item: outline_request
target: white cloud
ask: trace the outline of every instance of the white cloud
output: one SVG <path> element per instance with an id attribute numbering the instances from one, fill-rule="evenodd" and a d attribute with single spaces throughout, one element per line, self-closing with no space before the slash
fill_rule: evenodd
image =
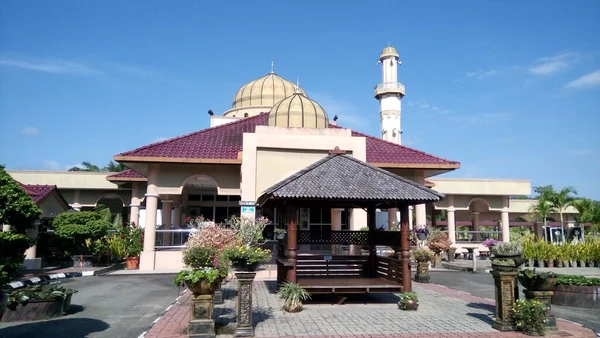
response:
<path id="1" fill-rule="evenodd" d="M 30 60 L 20 59 L 0 58 L 0 65 L 6 67 L 23 69 L 47 73 L 58 74 L 83 75 L 99 75 L 104 73 L 101 70 L 95 69 L 85 64 L 61 60 Z"/>
<path id="2" fill-rule="evenodd" d="M 431 110 L 437 113 L 438 114 L 446 114 L 450 113 L 450 111 L 445 109 L 443 109 L 426 101 L 410 101 L 410 100 L 405 104 L 409 107 L 413 107 L 418 109 Z"/>
<path id="3" fill-rule="evenodd" d="M 59 170 L 60 168 L 60 166 L 58 162 L 53 160 L 48 160 L 44 161 L 43 165 L 45 169 L 54 170 Z"/>
<path id="4" fill-rule="evenodd" d="M 590 150 L 584 149 L 571 149 L 573 150 L 569 150 L 566 152 L 570 155 L 577 156 L 586 156 L 590 154 L 591 152 Z"/>
<path id="5" fill-rule="evenodd" d="M 529 72 L 536 75 L 549 75 L 569 69 L 572 65 L 578 62 L 582 59 L 582 55 L 579 53 L 571 52 L 567 52 L 548 57 L 542 58 L 537 61 L 535 65 L 529 68 Z"/>
<path id="6" fill-rule="evenodd" d="M 169 139 L 169 137 L 159 136 L 160 137 L 156 137 L 153 141 L 154 143 L 159 142 L 161 142 Z"/>
<path id="7" fill-rule="evenodd" d="M 22 134 L 30 136 L 35 135 L 39 133 L 39 129 L 37 127 L 31 126 L 27 126 L 29 127 L 26 127 L 21 130 Z"/>
<path id="8" fill-rule="evenodd" d="M 455 115 L 451 118 L 459 122 L 467 123 L 472 124 L 487 124 L 506 123 L 512 121 L 512 113 L 482 113 L 480 114 L 473 114 Z"/>
<path id="9" fill-rule="evenodd" d="M 489 70 L 477 69 L 479 70 L 468 72 L 467 71 L 466 76 L 479 79 L 483 79 L 487 77 L 493 76 L 498 74 L 498 71 L 494 69 Z"/>
<path id="10" fill-rule="evenodd" d="M 564 88 L 589 88 L 594 87 L 600 85 L 600 70 L 596 70 L 596 71 L 589 73 L 578 78 L 566 84 Z"/>
<path id="11" fill-rule="evenodd" d="M 333 121 L 333 117 L 337 115 L 339 119 L 337 123 L 342 126 L 351 128 L 364 130 L 365 125 L 370 125 L 369 120 L 366 116 L 372 117 L 372 114 L 362 114 L 357 110 L 355 105 L 349 100 L 335 98 L 328 94 L 324 93 L 315 93 L 311 92 L 310 98 L 320 104 L 326 112 L 330 120 Z"/>

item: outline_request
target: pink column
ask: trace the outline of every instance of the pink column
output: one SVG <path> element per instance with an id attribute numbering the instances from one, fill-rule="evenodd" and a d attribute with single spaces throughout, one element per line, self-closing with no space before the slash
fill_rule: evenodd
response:
<path id="1" fill-rule="evenodd" d="M 455 216 L 454 199 L 452 195 L 448 195 L 447 197 L 448 205 L 447 214 L 448 226 L 448 230 L 449 238 L 454 245 L 456 242 L 456 233 Z"/>
<path id="2" fill-rule="evenodd" d="M 509 198 L 507 197 L 503 197 L 503 205 L 501 213 L 502 240 L 504 242 L 509 242 L 510 240 L 509 216 Z"/>
<path id="3" fill-rule="evenodd" d="M 130 217 L 129 222 L 133 224 L 134 222 L 138 227 L 139 225 L 139 212 L 141 199 L 140 196 L 140 183 L 138 182 L 133 182 L 132 185 L 132 194 L 130 208 Z"/>

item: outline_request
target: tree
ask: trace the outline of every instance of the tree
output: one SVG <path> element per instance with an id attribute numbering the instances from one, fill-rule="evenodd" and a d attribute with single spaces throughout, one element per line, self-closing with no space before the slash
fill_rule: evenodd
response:
<path id="1" fill-rule="evenodd" d="M 545 227 L 549 214 L 556 211 L 552 204 L 549 202 L 543 199 L 539 199 L 536 203 L 530 206 L 529 211 L 531 213 L 535 216 L 536 220 L 541 220 Z"/>
<path id="2" fill-rule="evenodd" d="M 577 217 L 577 221 L 583 223 L 599 223 L 600 221 L 599 217 L 600 215 L 600 203 L 587 198 L 579 199 L 573 201 L 572 206 L 577 210 L 579 214 Z"/>
<path id="3" fill-rule="evenodd" d="M 81 163 L 81 167 L 77 166 L 70 168 L 69 171 L 84 171 L 99 172 L 102 170 L 98 166 L 86 161 L 84 161 Z"/>
<path id="4" fill-rule="evenodd" d="M 551 204 L 558 212 L 560 217 L 561 228 L 564 235 L 564 221 L 563 214 L 567 207 L 572 206 L 575 199 L 571 194 L 577 195 L 577 191 L 572 187 L 569 186 L 564 188 L 559 191 L 545 191 L 540 195 L 542 200 L 545 200 Z"/>
<path id="5" fill-rule="evenodd" d="M 38 220 L 42 212 L 35 202 L 31 198 L 11 176 L 5 171 L 4 166 L 0 165 L 0 224 L 10 224 L 12 232 L 24 234 L 26 230 L 32 226 L 34 221 Z"/>
<path id="6" fill-rule="evenodd" d="M 82 162 L 80 166 L 75 166 L 69 169 L 69 171 L 78 171 L 101 172 L 120 172 L 125 170 L 128 168 L 122 164 L 111 160 L 106 166 L 100 167 L 87 161 Z"/>

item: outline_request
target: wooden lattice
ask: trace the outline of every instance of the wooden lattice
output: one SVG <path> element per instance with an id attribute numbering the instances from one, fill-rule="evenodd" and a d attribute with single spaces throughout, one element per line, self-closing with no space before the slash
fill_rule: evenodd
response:
<path id="1" fill-rule="evenodd" d="M 298 244 L 328 244 L 351 245 L 349 244 L 358 245 L 368 245 L 368 232 L 360 231 L 332 231 L 320 232 L 302 231 L 298 231 Z"/>

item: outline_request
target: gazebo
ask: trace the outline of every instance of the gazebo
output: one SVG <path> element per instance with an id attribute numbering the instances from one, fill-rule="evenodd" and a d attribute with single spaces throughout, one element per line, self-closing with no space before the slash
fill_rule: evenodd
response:
<path id="1" fill-rule="evenodd" d="M 278 285 L 284 282 L 298 283 L 311 293 L 339 294 L 404 292 L 412 290 L 410 263 L 409 220 L 409 206 L 440 201 L 445 196 L 424 186 L 382 169 L 373 166 L 347 155 L 336 147 L 328 156 L 314 163 L 267 189 L 257 201 L 259 206 L 274 207 L 287 212 L 287 237 L 285 247 L 281 244 L 277 259 L 277 273 Z M 326 229 L 319 231 L 298 231 L 298 208 L 318 207 L 361 208 L 368 212 L 367 231 L 345 231 Z M 400 231 L 380 231 L 375 229 L 377 208 L 383 209 L 398 208 L 401 214 Z M 377 255 L 377 245 L 382 245 L 399 248 L 398 258 Z"/>

